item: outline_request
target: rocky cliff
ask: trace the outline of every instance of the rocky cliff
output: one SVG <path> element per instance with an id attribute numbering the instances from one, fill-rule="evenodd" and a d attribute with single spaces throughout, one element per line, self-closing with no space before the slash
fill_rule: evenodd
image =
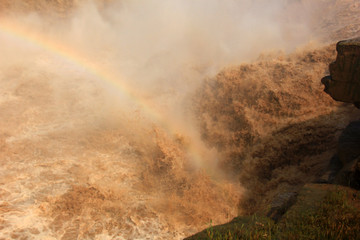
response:
<path id="1" fill-rule="evenodd" d="M 338 42 L 336 47 L 338 54 L 335 62 L 331 63 L 329 67 L 330 75 L 323 78 L 322 82 L 325 86 L 324 91 L 330 95 L 335 100 L 344 102 L 353 103 L 356 107 L 360 108 L 360 38 L 353 38 L 355 39 L 346 40 Z M 329 182 L 345 185 L 358 189 L 360 189 L 360 121 L 354 121 L 348 125 L 340 136 L 337 150 L 337 154 L 333 157 L 332 166 L 337 165 L 339 170 L 333 174 L 334 177 L 329 177 Z"/>
<path id="2" fill-rule="evenodd" d="M 329 67 L 330 71 L 330 76 L 327 76 L 322 79 L 322 82 L 325 86 L 325 91 L 335 100 L 344 102 L 353 103 L 359 108 L 360 106 L 360 38 L 357 38 L 338 42 L 336 48 L 338 54 L 335 62 L 331 63 Z"/>

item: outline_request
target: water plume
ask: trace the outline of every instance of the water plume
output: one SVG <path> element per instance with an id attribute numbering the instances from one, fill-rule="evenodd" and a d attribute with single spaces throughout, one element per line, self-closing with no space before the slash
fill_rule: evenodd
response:
<path id="1" fill-rule="evenodd" d="M 0 20 L 0 82 L 2 87 L 0 97 L 0 153 L 2 164 L 2 172 L 0 193 L 2 197 L 1 236 L 5 238 L 31 237 L 119 239 L 179 239 L 207 226 L 212 218 L 214 224 L 226 222 L 238 214 L 238 202 L 244 192 L 235 175 L 219 166 L 224 155 L 205 138 L 201 126 L 204 115 L 199 115 L 194 105 L 198 99 L 196 95 L 206 79 L 211 77 L 224 67 L 255 60 L 260 53 L 282 50 L 288 52 L 312 39 L 309 22 L 318 9 L 307 1 L 215 0 L 83 1 L 2 1 Z M 216 98 L 202 100 L 211 102 Z"/>

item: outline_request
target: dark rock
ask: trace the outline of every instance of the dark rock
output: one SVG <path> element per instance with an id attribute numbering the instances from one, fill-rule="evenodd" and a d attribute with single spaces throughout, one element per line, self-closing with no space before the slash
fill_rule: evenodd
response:
<path id="1" fill-rule="evenodd" d="M 345 165 L 336 177 L 334 183 L 346 186 L 352 187 L 352 188 L 360 190 L 360 157 Z"/>
<path id="2" fill-rule="evenodd" d="M 336 176 L 342 168 L 343 166 L 343 164 L 339 158 L 337 154 L 335 154 L 331 159 L 329 165 L 326 170 L 326 172 L 318 179 L 313 183 L 322 184 L 330 184 L 334 182 Z"/>
<path id="3" fill-rule="evenodd" d="M 344 130 L 341 135 L 339 139 L 338 148 L 338 154 L 339 158 L 343 164 L 344 166 L 360 156 L 360 121 L 354 121 L 349 124 Z"/>
<path id="4" fill-rule="evenodd" d="M 338 156 L 339 155 L 334 155 L 330 161 L 329 169 L 330 173 L 328 178 L 328 182 L 331 183 L 333 183 L 334 179 L 335 179 L 336 175 L 340 170 L 343 166 L 343 164 Z"/>
<path id="5" fill-rule="evenodd" d="M 330 71 L 330 76 L 326 76 L 321 80 L 325 87 L 324 91 L 330 95 L 335 100 L 344 102 L 353 103 L 359 108 L 360 104 L 360 38 L 354 38 L 356 39 L 347 40 L 338 42 L 336 47 L 338 54 L 335 62 L 331 63 L 329 67 Z"/>
<path id="6" fill-rule="evenodd" d="M 267 217 L 271 218 L 272 219 L 276 222 L 280 220 L 280 219 L 286 212 L 296 201 L 298 193 L 296 192 L 286 192 L 278 195 L 274 198 L 271 204 L 271 208 L 267 215 Z"/>
<path id="7" fill-rule="evenodd" d="M 330 95 L 334 99 L 338 101 L 353 103 L 358 108 L 360 108 L 360 38 L 347 40 L 338 42 L 336 48 L 338 54 L 335 62 L 331 63 L 329 67 L 330 71 L 330 76 L 325 77 L 321 80 L 325 87 L 324 91 Z M 360 190 L 360 120 L 349 124 L 339 138 L 337 157 L 331 159 L 334 161 L 338 159 L 340 161 L 331 163 L 327 172 L 322 179 L 328 174 L 328 182 L 349 186 Z M 341 164 L 343 166 L 339 172 L 334 177 L 334 173 Z"/>
<path id="8" fill-rule="evenodd" d="M 339 139 L 338 148 L 338 155 L 334 156 L 330 164 L 329 168 L 333 173 L 329 177 L 329 182 L 342 185 L 349 186 L 356 189 L 360 189 L 360 121 L 356 121 L 350 123 L 344 130 L 341 135 Z M 334 172 L 337 172 L 335 178 L 334 176 Z M 339 168 L 340 166 L 344 166 L 340 169 Z"/>

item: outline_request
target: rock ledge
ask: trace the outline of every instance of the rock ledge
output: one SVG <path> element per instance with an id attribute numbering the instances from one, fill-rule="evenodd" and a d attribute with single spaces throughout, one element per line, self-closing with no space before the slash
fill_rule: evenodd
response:
<path id="1" fill-rule="evenodd" d="M 354 39 L 346 40 L 338 42 L 336 48 L 338 54 L 335 62 L 331 63 L 329 67 L 330 72 L 330 76 L 326 76 L 321 80 L 325 87 L 324 91 L 330 95 L 334 100 L 351 103 L 354 103 L 359 109 L 360 105 L 360 37 Z"/>

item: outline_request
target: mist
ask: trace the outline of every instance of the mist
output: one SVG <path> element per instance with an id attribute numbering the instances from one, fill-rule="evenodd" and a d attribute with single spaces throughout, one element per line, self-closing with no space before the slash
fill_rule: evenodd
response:
<path id="1" fill-rule="evenodd" d="M 82 4 L 65 19 L 55 19 L 43 18 L 33 13 L 23 17 L 16 16 L 13 20 L 41 34 L 45 34 L 51 38 L 95 62 L 103 65 L 121 75 L 121 81 L 125 81 L 135 89 L 139 89 L 139 95 L 157 95 L 163 91 L 168 92 L 173 89 L 181 93 L 186 92 L 205 77 L 215 75 L 222 67 L 256 59 L 261 52 L 278 50 L 293 51 L 296 47 L 309 41 L 308 17 L 298 14 L 310 15 L 309 11 L 302 10 L 300 4 L 286 1 L 256 1 L 252 0 L 244 1 L 188 1 L 178 0 L 176 1 L 115 1 L 99 10 L 94 3 Z M 150 94 L 152 89 L 157 94 Z M 293 5 L 298 6 L 295 10 Z"/>
<path id="2" fill-rule="evenodd" d="M 213 218 L 213 225 L 229 221 L 238 214 L 238 202 L 244 192 L 238 180 L 217 164 L 221 159 L 218 149 L 204 141 L 193 104 L 197 91 L 206 79 L 214 77 L 221 69 L 242 63 L 255 61 L 260 54 L 284 52 L 288 53 L 317 39 L 311 31 L 313 20 L 320 9 L 318 4 L 309 1 L 249 0 L 146 0 L 121 0 L 104 2 L 80 1 L 75 7 L 64 13 L 53 14 L 43 11 L 4 12 L 0 18 L 0 79 L 2 86 L 0 105 L 3 116 L 0 123 L 4 130 L 0 135 L 4 144 L 3 154 L 24 164 L 24 168 L 9 168 L 11 176 L 24 175 L 33 185 L 25 181 L 20 203 L 16 201 L 16 186 L 8 185 L 4 191 L 9 192 L 8 198 L 16 207 L 33 210 L 26 213 L 27 221 L 20 223 L 21 214 L 13 219 L 7 219 L 9 232 L 33 224 L 45 236 L 70 236 L 73 232 L 71 226 L 80 226 L 78 221 L 83 222 L 79 237 L 94 237 L 94 230 L 102 239 L 118 236 L 125 238 L 141 238 L 152 236 L 159 239 L 180 238 L 207 226 Z M 20 155 L 19 159 L 11 154 L 15 152 Z M 104 222 L 102 227 L 95 224 L 100 221 Z"/>
<path id="3" fill-rule="evenodd" d="M 33 64 L 48 64 L 40 67 L 42 72 L 49 71 L 63 79 L 67 74 L 67 79 L 58 82 L 61 86 L 56 86 L 57 92 L 67 87 L 68 82 L 75 82 L 80 78 L 91 79 L 105 91 L 103 98 L 90 100 L 88 96 L 79 96 L 90 111 L 96 112 L 96 120 L 118 108 L 126 115 L 145 108 L 148 112 L 143 115 L 153 121 L 171 131 L 171 134 L 179 134 L 195 142 L 196 148 L 207 148 L 201 143 L 191 111 L 191 96 L 205 78 L 213 76 L 224 67 L 254 60 L 262 53 L 274 51 L 292 51 L 300 45 L 307 43 L 310 39 L 308 23 L 309 5 L 295 1 L 225 1 L 211 0 L 185 1 L 181 0 L 171 1 L 112 1 L 100 7 L 94 2 L 83 2 L 68 15 L 60 17 L 41 15 L 35 12 L 31 12 L 23 16 L 7 16 L 7 20 L 27 29 L 28 33 L 43 36 L 50 42 L 55 42 L 53 51 L 42 50 L 41 42 L 29 44 L 25 37 L 6 44 L 15 44 L 5 48 L 6 62 L 19 55 L 22 61 L 29 61 Z M 94 66 L 106 73 L 111 73 L 111 79 L 102 79 L 85 72 Z M 72 56 L 59 57 L 57 53 L 65 50 L 70 51 L 81 57 L 80 63 L 67 59 Z M 114 118 L 106 115 L 105 119 Z M 88 87 L 81 85 L 79 89 Z M 14 54 L 14 47 L 18 53 Z"/>

